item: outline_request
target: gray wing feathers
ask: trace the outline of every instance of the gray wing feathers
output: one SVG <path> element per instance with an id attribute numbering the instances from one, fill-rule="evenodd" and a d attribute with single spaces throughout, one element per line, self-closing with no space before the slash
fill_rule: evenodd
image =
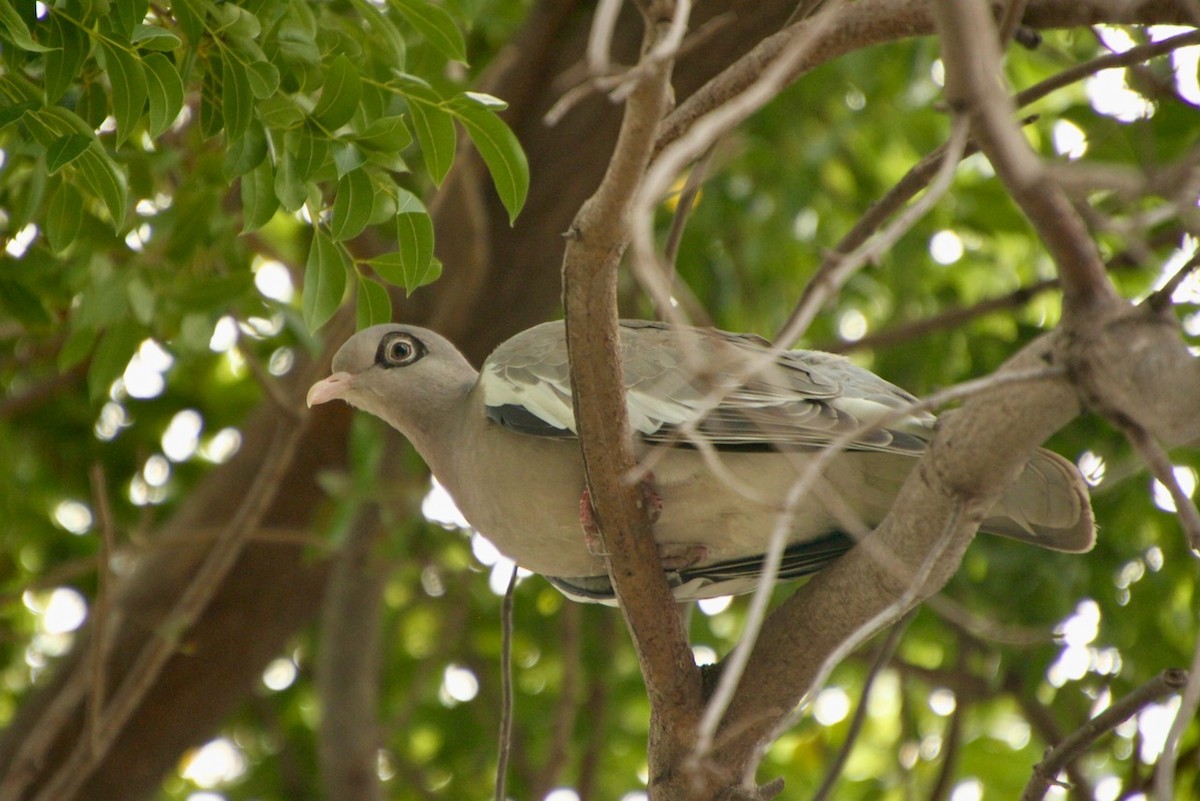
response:
<path id="1" fill-rule="evenodd" d="M 631 427 L 649 441 L 682 444 L 679 428 L 701 416 L 695 433 L 717 448 L 820 448 L 838 437 L 913 401 L 909 394 L 840 357 L 813 351 L 783 351 L 770 357 L 767 343 L 756 337 L 707 329 L 675 328 L 656 323 L 623 322 L 621 336 Z M 574 429 L 565 341 L 561 323 L 547 323 L 518 335 L 499 347 L 484 364 L 481 381 L 490 416 L 503 422 L 502 407 L 519 407 L 548 426 L 539 432 L 522 413 L 520 431 L 560 437 Z M 889 426 L 858 435 L 851 443 L 851 448 L 918 454 L 931 435 L 932 415 L 907 415 Z M 730 378 L 744 375 L 752 360 L 767 362 L 742 381 Z"/>

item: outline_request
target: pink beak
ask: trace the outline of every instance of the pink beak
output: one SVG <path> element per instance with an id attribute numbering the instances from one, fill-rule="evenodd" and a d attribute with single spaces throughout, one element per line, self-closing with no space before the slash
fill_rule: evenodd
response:
<path id="1" fill-rule="evenodd" d="M 355 376 L 349 372 L 335 372 L 330 376 L 314 384 L 308 391 L 306 399 L 308 407 L 325 403 L 335 399 L 344 399 L 346 393 L 352 389 Z"/>

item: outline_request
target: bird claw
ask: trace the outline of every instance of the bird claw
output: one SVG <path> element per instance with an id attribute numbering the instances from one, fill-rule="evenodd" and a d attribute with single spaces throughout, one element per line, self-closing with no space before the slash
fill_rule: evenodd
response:
<path id="1" fill-rule="evenodd" d="M 596 522 L 594 510 L 592 506 L 589 489 L 585 486 L 580 497 L 579 508 L 580 523 L 583 531 L 584 543 L 590 555 L 603 557 L 608 555 L 604 548 L 599 528 Z"/>
<path id="2" fill-rule="evenodd" d="M 702 561 L 707 557 L 708 549 L 705 545 L 680 543 L 658 543 L 657 549 L 664 568 L 668 570 L 678 570 L 688 568 Z M 585 545 L 591 555 L 599 557 L 607 556 L 591 502 L 590 491 L 585 487 L 582 492 L 579 503 L 580 524 L 583 531 Z M 651 524 L 657 522 L 663 509 L 663 500 L 654 487 L 654 478 L 652 472 L 638 482 L 641 501 Z"/>
<path id="3" fill-rule="evenodd" d="M 682 570 L 693 566 L 707 558 L 708 550 L 706 546 L 698 544 L 676 543 L 658 543 L 658 554 L 665 570 Z"/>
<path id="4" fill-rule="evenodd" d="M 608 556 L 605 552 L 591 501 L 589 489 L 585 486 L 581 494 L 579 505 L 580 524 L 583 530 L 585 544 L 590 554 L 597 556 Z M 645 477 L 638 481 L 641 505 L 646 510 L 649 521 L 652 525 L 659 519 L 664 506 L 662 497 L 655 490 L 653 473 L 647 473 Z"/>

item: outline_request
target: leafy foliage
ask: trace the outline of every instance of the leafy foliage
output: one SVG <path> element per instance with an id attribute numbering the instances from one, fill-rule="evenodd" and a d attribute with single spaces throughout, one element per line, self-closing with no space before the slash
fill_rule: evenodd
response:
<path id="1" fill-rule="evenodd" d="M 47 233 L 30 244 L 62 262 L 81 260 L 96 244 L 87 234 L 104 224 L 123 237 L 169 209 L 154 207 L 157 198 L 175 202 L 178 182 L 203 164 L 165 163 L 182 149 L 195 149 L 202 160 L 220 155 L 223 180 L 240 183 L 243 234 L 261 231 L 280 211 L 300 214 L 315 227 L 304 290 L 305 323 L 317 329 L 341 303 L 347 283 L 363 286 L 372 273 L 409 291 L 437 277 L 431 268 L 432 226 L 401 217 L 428 216 L 414 197 L 428 185 L 407 169 L 414 132 L 431 179 L 439 184 L 454 159 L 459 120 L 495 176 L 497 190 L 514 219 L 528 190 L 528 169 L 516 139 L 496 114 L 504 104 L 448 85 L 438 74 L 446 60 L 466 62 L 464 39 L 451 13 L 425 0 L 400 0 L 383 9 L 362 1 L 339 10 L 279 0 L 241 5 L 201 1 L 176 4 L 173 18 L 134 0 L 91 2 L 63 0 L 35 18 L 33 5 L 4 6 L 5 66 L 0 85 L 5 104 L 6 191 L 21 201 L 21 214 L 8 221 L 13 232 L 30 225 Z M 194 231 L 181 231 L 177 240 L 154 219 L 151 249 L 172 251 L 175 261 L 188 260 Z M 404 269 L 375 273 L 362 250 L 409 254 Z M 414 50 L 431 50 L 409 69 L 410 39 Z M 67 319 L 81 335 L 99 333 Z M 114 353 L 113 369 L 133 354 Z M 359 241 L 368 227 L 376 228 L 370 242 Z M 370 319 L 382 313 L 376 294 Z M 136 271 L 142 259 L 128 258 Z"/>
<path id="2" fill-rule="evenodd" d="M 250 365 L 281 377 L 353 289 L 359 327 L 390 319 L 394 287 L 410 292 L 441 275 L 424 194 L 447 177 L 464 131 L 478 150 L 511 221 L 529 192 L 529 169 L 495 99 L 448 78 L 487 63 L 524 10 L 516 3 L 341 0 L 337 2 L 175 0 L 169 13 L 139 0 L 65 0 L 44 6 L 0 0 L 0 222 L 8 253 L 0 261 L 1 519 L 0 723 L 8 723 L 72 636 L 46 627 L 56 589 L 70 587 L 94 600 L 101 521 L 87 467 L 102 464 L 122 549 L 130 553 L 239 442 L 247 413 L 263 394 Z M 1121 438 L 1085 417 L 1050 444 L 1069 458 L 1096 457 L 1106 470 L 1095 491 L 1102 543 L 1087 557 L 1052 554 L 981 536 L 942 601 L 917 615 L 870 700 L 861 698 L 868 657 L 855 657 L 835 671 L 816 711 L 772 746 L 765 771 L 788 777 L 788 797 L 810 797 L 849 727 L 846 711 L 868 702 L 867 724 L 835 797 L 849 799 L 926 797 L 940 781 L 980 781 L 990 797 L 1014 797 L 1057 728 L 1072 731 L 1097 708 L 1168 666 L 1186 664 L 1195 633 L 1195 574 L 1176 527 Z M 911 165 L 943 141 L 933 42 L 915 41 L 851 55 L 815 72 L 731 137 L 718 157 L 682 241 L 679 272 L 725 328 L 769 333 L 782 320 L 823 254 Z M 486 575 L 506 571 L 486 545 L 429 522 L 394 524 L 386 609 L 380 770 L 395 797 L 487 797 L 492 789 L 499 690 L 497 600 Z M 611 799 L 636 790 L 644 762 L 646 702 L 637 669 L 614 612 L 570 605 L 538 578 L 529 578 L 517 588 L 514 798 L 566 784 Z M 1033 285 L 1053 272 L 1027 226 L 977 156 L 962 166 L 953 194 L 834 301 L 809 334 L 810 344 L 853 349 L 854 340 Z M 276 674 L 226 727 L 241 767 L 214 784 L 230 799 L 314 797 L 317 781 L 313 671 L 317 634 L 307 630 L 280 659 Z M 1057 320 L 1052 290 L 1031 302 L 851 355 L 896 382 L 920 392 L 986 373 Z M 1195 141 L 1195 107 L 1165 93 L 1145 120 L 1122 122 L 1095 112 L 1085 93 L 1073 87 L 1044 101 L 1029 132 L 1049 150 L 1064 120 L 1083 130 L 1091 153 L 1117 165 L 1168 164 Z M 1109 256 L 1139 248 L 1140 257 L 1114 274 L 1131 297 L 1151 288 L 1180 237 L 1164 222 L 1158 230 L 1104 233 Z M 1136 790 L 1146 777 L 1136 725 L 1101 743 L 1084 764 L 1088 777 Z M 1011 78 L 1023 87 L 1097 51 L 1091 39 L 1058 33 L 1036 52 L 1012 54 Z M 746 614 L 743 600 L 693 614 L 691 629 L 698 656 L 722 655 L 736 643 Z M 373 491 L 371 453 L 383 436 L 376 423 L 358 419 L 353 432 L 358 488 L 339 494 L 331 528 L 344 527 L 347 507 Z M 207 781 L 191 761 L 163 785 L 162 798 L 184 799 Z M 945 264 L 930 256 L 933 239 L 947 231 L 962 245 L 959 257 Z M 1054 638 L 1067 620 L 1096 621 L 1091 637 Z M 1179 313 L 1193 335 L 1200 331 L 1194 297 Z M 1181 774 L 1182 793 L 1197 789 L 1194 765 Z M 1133 212 L 1111 198 L 1106 210 L 1121 220 Z M 474 696 L 454 682 L 475 677 Z"/>

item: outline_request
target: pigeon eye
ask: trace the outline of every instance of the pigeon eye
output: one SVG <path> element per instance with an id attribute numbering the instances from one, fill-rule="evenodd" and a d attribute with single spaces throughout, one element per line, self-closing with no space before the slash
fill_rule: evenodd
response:
<path id="1" fill-rule="evenodd" d="M 397 332 L 388 335 L 381 341 L 376 361 L 386 367 L 406 366 L 414 362 L 422 356 L 424 351 L 419 342 L 409 335 Z"/>

